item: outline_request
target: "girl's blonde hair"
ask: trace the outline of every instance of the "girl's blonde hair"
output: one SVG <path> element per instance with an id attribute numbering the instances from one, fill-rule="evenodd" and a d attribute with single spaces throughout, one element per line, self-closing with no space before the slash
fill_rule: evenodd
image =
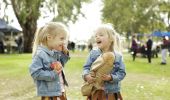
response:
<path id="1" fill-rule="evenodd" d="M 111 40 L 111 49 L 117 52 L 121 53 L 122 51 L 120 38 L 119 34 L 118 34 L 110 23 L 106 23 L 108 24 L 103 24 L 98 27 L 97 30 L 101 30 L 102 32 L 107 34 L 109 37 L 110 42 Z"/>
<path id="2" fill-rule="evenodd" d="M 35 34 L 33 45 L 33 47 L 32 51 L 33 51 L 32 55 L 34 56 L 36 52 L 38 45 L 43 45 L 48 47 L 47 42 L 47 38 L 48 34 L 49 34 L 55 37 L 56 35 L 61 34 L 65 34 L 66 36 L 68 35 L 68 31 L 65 25 L 61 23 L 57 22 L 50 22 L 48 23 L 44 26 L 38 29 L 37 30 Z"/>

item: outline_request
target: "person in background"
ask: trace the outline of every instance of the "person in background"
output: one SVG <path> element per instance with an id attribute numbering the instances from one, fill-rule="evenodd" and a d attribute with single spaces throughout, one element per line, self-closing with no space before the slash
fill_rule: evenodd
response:
<path id="1" fill-rule="evenodd" d="M 152 49 L 152 57 L 154 57 L 158 58 L 159 48 L 158 44 L 156 43 L 158 42 L 153 42 Z"/>
<path id="2" fill-rule="evenodd" d="M 134 62 L 136 57 L 138 46 L 135 34 L 133 37 L 132 35 L 132 41 L 131 48 L 133 59 Z"/>
<path id="3" fill-rule="evenodd" d="M 166 58 L 168 49 L 169 39 L 166 35 L 165 37 L 163 37 L 162 45 L 161 46 L 161 50 L 162 60 L 161 65 L 166 65 Z"/>
<path id="4" fill-rule="evenodd" d="M 89 43 L 88 48 L 88 49 L 90 52 L 93 48 L 93 44 L 91 43 Z"/>
<path id="5" fill-rule="evenodd" d="M 0 53 L 5 53 L 5 51 L 4 48 L 5 50 L 4 43 L 4 37 L 5 37 L 4 33 L 0 32 Z"/>
<path id="6" fill-rule="evenodd" d="M 18 53 L 22 53 L 23 51 L 23 41 L 24 43 L 23 38 L 23 34 L 20 33 L 17 37 L 17 39 L 15 41 L 17 45 Z"/>
<path id="7" fill-rule="evenodd" d="M 149 38 L 147 42 L 146 43 L 147 49 L 146 53 L 147 52 L 148 63 L 151 63 L 152 53 L 152 48 L 153 42 L 151 38 L 151 36 L 147 37 Z"/>

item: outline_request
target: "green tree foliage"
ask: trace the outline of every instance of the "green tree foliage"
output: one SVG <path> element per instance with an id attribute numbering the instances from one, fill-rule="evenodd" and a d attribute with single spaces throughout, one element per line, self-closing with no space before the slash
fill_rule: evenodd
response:
<path id="1" fill-rule="evenodd" d="M 160 9 L 160 13 L 161 12 L 166 15 L 168 25 L 167 30 L 170 31 L 170 1 L 169 0 L 165 1 L 167 0 L 163 1 L 159 4 Z"/>
<path id="2" fill-rule="evenodd" d="M 15 14 L 21 27 L 23 31 L 24 37 L 24 52 L 31 52 L 32 48 L 32 43 L 37 26 L 37 21 L 38 19 L 41 15 L 41 10 L 39 9 L 43 8 L 47 9 L 50 12 L 54 14 L 54 18 L 53 19 L 54 21 L 58 21 L 63 22 L 67 24 L 70 21 L 74 22 L 78 19 L 78 15 L 80 14 L 84 15 L 81 12 L 81 6 L 83 2 L 87 2 L 91 0 L 10 0 L 12 6 Z M 7 0 L 4 0 L 6 3 L 7 5 Z"/>
<path id="3" fill-rule="evenodd" d="M 161 16 L 162 13 L 159 11 L 161 11 L 160 4 L 164 5 L 168 4 L 165 1 L 164 4 L 161 3 L 164 1 L 160 0 L 103 0 L 103 2 L 104 6 L 102 11 L 103 15 L 103 21 L 112 23 L 117 31 L 121 33 L 122 32 L 129 32 L 129 31 L 133 33 L 149 33 L 155 30 L 165 30 L 165 24 L 163 19 Z M 165 8 L 167 8 L 166 6 Z"/>

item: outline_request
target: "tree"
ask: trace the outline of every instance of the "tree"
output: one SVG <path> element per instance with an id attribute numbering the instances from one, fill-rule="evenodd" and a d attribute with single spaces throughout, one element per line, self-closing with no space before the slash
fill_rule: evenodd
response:
<path id="1" fill-rule="evenodd" d="M 169 0 L 165 1 L 167 0 L 163 1 L 159 4 L 160 10 L 160 12 L 164 14 L 165 15 L 166 15 L 168 25 L 167 30 L 168 31 L 170 31 L 170 1 Z"/>
<path id="2" fill-rule="evenodd" d="M 121 33 L 123 32 L 142 33 L 149 33 L 156 29 L 160 29 L 164 30 L 165 28 L 165 24 L 161 16 L 159 4 L 161 3 L 161 0 L 110 0 L 112 1 L 107 0 L 103 0 L 103 2 L 104 6 L 102 11 L 103 15 L 103 21 L 106 22 L 111 22 L 114 26 L 117 31 Z"/>
<path id="3" fill-rule="evenodd" d="M 79 13 L 80 14 L 84 15 L 81 12 L 81 6 L 83 2 L 87 2 L 91 0 L 10 0 L 10 2 L 12 6 L 17 19 L 22 29 L 24 36 L 24 52 L 29 53 L 32 51 L 32 43 L 37 26 L 37 21 L 38 19 L 41 15 L 40 9 L 45 7 L 48 11 L 54 14 L 54 16 L 53 20 L 58 21 L 60 21 L 66 23 L 69 21 L 75 22 L 78 18 Z M 7 0 L 4 0 L 6 3 L 8 5 Z"/>

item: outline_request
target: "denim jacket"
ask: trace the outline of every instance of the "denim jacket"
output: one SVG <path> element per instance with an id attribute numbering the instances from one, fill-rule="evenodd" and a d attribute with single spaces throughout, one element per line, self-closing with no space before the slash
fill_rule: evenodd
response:
<path id="1" fill-rule="evenodd" d="M 125 70 L 125 66 L 123 62 L 121 54 L 114 52 L 115 56 L 114 67 L 112 71 L 111 72 L 112 80 L 110 81 L 105 81 L 104 84 L 104 89 L 106 93 L 115 93 L 120 91 L 120 81 L 123 80 L 126 74 Z M 85 75 L 89 74 L 91 67 L 92 64 L 102 52 L 100 49 L 96 49 L 98 50 L 92 50 L 89 55 L 85 64 L 83 67 L 83 79 Z"/>
<path id="2" fill-rule="evenodd" d="M 33 58 L 30 67 L 29 66 L 30 73 L 36 85 L 37 89 L 37 95 L 40 96 L 58 96 L 62 95 L 61 90 L 59 77 L 57 73 L 49 67 L 53 61 L 60 61 L 62 63 L 63 67 L 64 65 L 67 61 L 69 58 L 68 56 L 63 54 L 62 52 L 56 51 L 52 51 L 43 46 L 38 46 L 36 53 Z M 66 79 L 65 78 L 63 70 L 62 73 L 64 80 L 64 84 L 67 85 Z"/>

